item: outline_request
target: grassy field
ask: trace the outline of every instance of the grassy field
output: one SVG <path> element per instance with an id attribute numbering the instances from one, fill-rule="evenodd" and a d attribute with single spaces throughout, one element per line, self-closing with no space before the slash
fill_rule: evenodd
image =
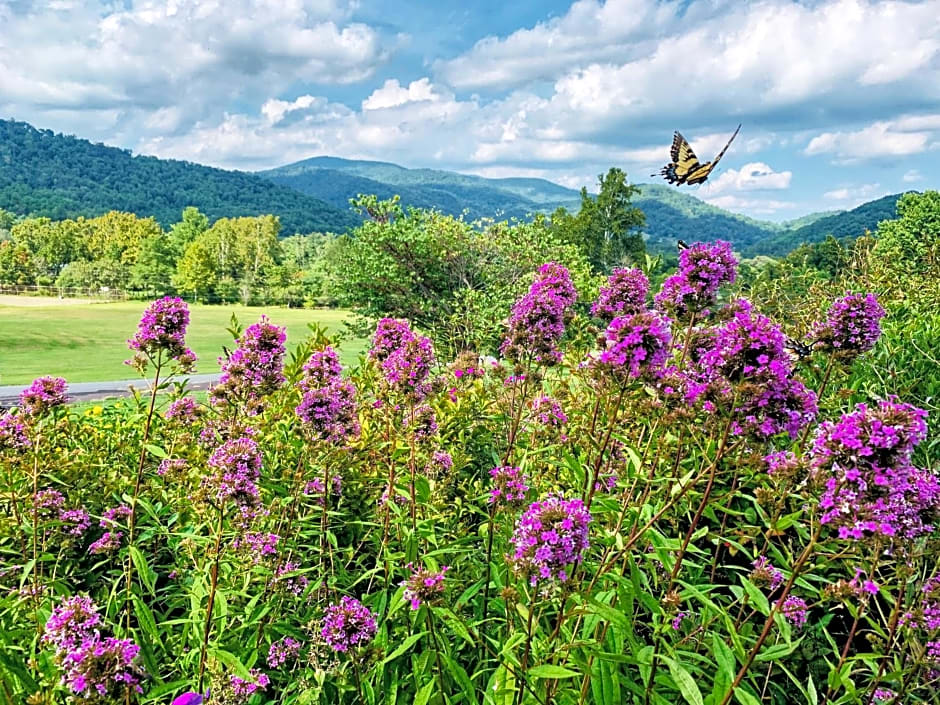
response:
<path id="1" fill-rule="evenodd" d="M 63 376 L 70 382 L 115 380 L 136 378 L 137 373 L 122 362 L 130 357 L 126 342 L 134 333 L 147 302 L 135 302 L 63 304 L 51 299 L 47 305 L 13 306 L 7 297 L 0 305 L 0 385 L 26 384 L 37 376 L 52 375 Z M 226 330 L 233 312 L 244 327 L 258 320 L 260 314 L 267 314 L 273 323 L 287 327 L 288 351 L 307 334 L 307 323 L 318 322 L 336 331 L 348 314 L 344 311 L 251 307 L 232 305 L 190 305 L 191 319 L 187 341 L 198 357 L 197 373 L 218 372 L 217 358 L 222 352 L 222 344 L 232 348 L 232 338 Z M 344 364 L 354 363 L 365 342 L 351 339 L 344 344 L 341 352 Z"/>

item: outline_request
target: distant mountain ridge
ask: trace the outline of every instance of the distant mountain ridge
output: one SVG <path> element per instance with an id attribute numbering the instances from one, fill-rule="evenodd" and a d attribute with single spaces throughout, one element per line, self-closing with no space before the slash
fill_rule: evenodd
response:
<path id="1" fill-rule="evenodd" d="M 465 214 L 471 219 L 486 217 L 526 217 L 539 211 L 548 214 L 560 206 L 574 211 L 580 207 L 580 192 L 543 179 L 533 178 L 490 178 L 432 169 L 410 169 L 393 163 L 318 156 L 258 173 L 280 184 L 320 198 L 339 208 L 358 193 L 369 193 L 385 199 L 398 194 L 405 205 L 436 208 L 453 215 Z M 784 254 L 804 241 L 815 242 L 823 240 L 830 232 L 838 237 L 855 236 L 875 227 L 879 221 L 894 217 L 894 204 L 900 194 L 883 198 L 852 210 L 815 213 L 784 223 L 762 221 L 727 211 L 674 188 L 659 184 L 637 184 L 641 192 L 633 201 L 646 215 L 647 246 L 651 251 L 664 251 L 674 247 L 676 239 L 691 241 L 727 239 L 744 255 Z"/>
<path id="2" fill-rule="evenodd" d="M 280 216 L 283 233 L 322 231 L 344 231 L 360 222 L 347 207 L 339 209 L 322 201 L 249 173 L 223 170 L 187 162 L 132 155 L 130 151 L 93 143 L 87 140 L 37 129 L 26 123 L 0 120 L 0 206 L 15 213 L 40 215 L 58 219 L 82 216 L 96 216 L 111 210 L 129 211 L 144 217 L 153 216 L 165 227 L 178 221 L 185 206 L 196 206 L 212 220 L 222 217 L 273 213 Z"/>
<path id="3" fill-rule="evenodd" d="M 165 227 L 178 220 L 184 207 L 194 205 L 211 218 L 270 213 L 280 216 L 285 236 L 297 232 L 345 232 L 362 221 L 349 209 L 349 199 L 366 192 L 386 199 L 398 193 L 404 205 L 431 208 L 473 220 L 481 218 L 525 218 L 539 212 L 549 214 L 560 206 L 576 212 L 582 202 L 579 191 L 539 178 L 489 178 L 434 169 L 410 169 L 388 162 L 351 160 L 322 156 L 255 173 L 218 169 L 188 162 L 133 155 L 129 151 L 35 128 L 24 122 L 0 120 L 0 207 L 17 213 L 59 218 L 99 215 L 112 209 L 154 217 Z M 761 221 L 720 209 L 677 189 L 660 184 L 639 184 L 640 194 L 633 200 L 646 216 L 645 234 L 650 251 L 671 250 L 679 238 L 690 242 L 718 239 L 729 240 L 744 256 L 784 254 L 804 241 L 819 242 L 831 233 L 837 237 L 853 237 L 875 228 L 879 221 L 894 217 L 897 195 L 887 196 L 844 212 L 815 213 L 783 224 Z"/>

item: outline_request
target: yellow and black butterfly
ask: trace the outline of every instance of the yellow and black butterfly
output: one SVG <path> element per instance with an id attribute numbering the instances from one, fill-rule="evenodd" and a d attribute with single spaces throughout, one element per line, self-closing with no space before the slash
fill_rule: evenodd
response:
<path id="1" fill-rule="evenodd" d="M 791 362 L 796 363 L 808 357 L 812 354 L 815 341 L 808 344 L 802 343 L 788 336 L 787 335 L 784 349 L 790 358 Z"/>
<path id="2" fill-rule="evenodd" d="M 685 184 L 690 185 L 703 183 L 708 177 L 728 148 L 740 129 L 740 123 L 737 128 L 723 149 L 712 161 L 700 164 L 694 152 L 686 139 L 677 131 L 675 133 L 671 149 L 671 156 L 672 162 L 663 167 L 659 175 L 664 176 L 667 182 L 679 185 Z"/>
<path id="3" fill-rule="evenodd" d="M 690 246 L 685 241 L 681 239 L 677 239 L 677 248 L 680 253 L 684 250 L 690 249 Z"/>

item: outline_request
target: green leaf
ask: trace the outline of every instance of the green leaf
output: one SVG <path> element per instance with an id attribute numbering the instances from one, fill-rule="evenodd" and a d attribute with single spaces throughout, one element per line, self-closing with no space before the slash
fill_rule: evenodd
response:
<path id="1" fill-rule="evenodd" d="M 769 615 L 770 611 L 770 606 L 768 600 L 758 587 L 753 584 L 747 577 L 742 577 L 742 583 L 753 606 L 763 615 Z"/>
<path id="2" fill-rule="evenodd" d="M 164 459 L 168 457 L 168 455 L 165 450 L 160 447 L 155 445 L 148 444 L 144 446 L 148 452 L 157 458 Z"/>
<path id="3" fill-rule="evenodd" d="M 434 680 L 432 678 L 417 692 L 413 701 L 414 705 L 426 705 L 434 689 Z"/>
<path id="4" fill-rule="evenodd" d="M 210 657 L 215 659 L 223 664 L 233 671 L 240 677 L 244 679 L 251 679 L 252 677 L 249 671 L 233 653 L 220 649 L 210 649 L 209 652 Z"/>
<path id="5" fill-rule="evenodd" d="M 808 678 L 807 689 L 808 697 L 808 701 L 809 705 L 818 705 L 818 696 L 815 685 L 811 674 Z"/>
<path id="6" fill-rule="evenodd" d="M 761 705 L 759 699 L 757 698 L 744 688 L 739 686 L 735 691 L 735 695 L 742 705 Z"/>
<path id="7" fill-rule="evenodd" d="M 397 658 L 406 652 L 423 637 L 429 632 L 423 631 L 408 637 L 393 652 L 382 661 L 383 665 Z"/>
<path id="8" fill-rule="evenodd" d="M 155 574 L 150 568 L 144 556 L 136 546 L 130 546 L 129 551 L 137 572 L 144 586 L 151 595 L 155 595 Z"/>
<path id="9" fill-rule="evenodd" d="M 578 672 L 560 666 L 549 664 L 539 665 L 528 670 L 528 675 L 534 678 L 540 678 L 563 679 L 576 677 L 580 675 Z"/>
<path id="10" fill-rule="evenodd" d="M 686 702 L 690 705 L 704 705 L 703 697 L 698 687 L 690 673 L 676 660 L 670 658 L 662 657 L 667 661 L 672 678 Z"/>

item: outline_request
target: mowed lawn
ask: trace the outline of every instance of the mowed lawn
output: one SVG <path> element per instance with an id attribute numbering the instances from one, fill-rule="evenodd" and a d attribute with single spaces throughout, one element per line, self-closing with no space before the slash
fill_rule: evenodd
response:
<path id="1" fill-rule="evenodd" d="M 36 377 L 44 375 L 62 376 L 71 382 L 120 380 L 138 377 L 136 371 L 122 362 L 131 356 L 126 342 L 134 333 L 147 302 L 135 302 L 60 304 L 53 300 L 47 305 L 9 305 L 7 298 L 0 306 L 0 385 L 26 384 Z M 319 323 L 336 332 L 349 313 L 341 310 L 313 310 L 231 305 L 190 305 L 191 320 L 186 340 L 198 357 L 197 373 L 212 373 L 220 371 L 217 360 L 224 344 L 232 350 L 232 339 L 227 330 L 233 312 L 244 327 L 256 321 L 265 313 L 274 324 L 286 326 L 288 351 L 306 336 L 309 323 Z M 365 343 L 361 340 L 347 340 L 340 349 L 344 364 L 354 364 Z"/>

